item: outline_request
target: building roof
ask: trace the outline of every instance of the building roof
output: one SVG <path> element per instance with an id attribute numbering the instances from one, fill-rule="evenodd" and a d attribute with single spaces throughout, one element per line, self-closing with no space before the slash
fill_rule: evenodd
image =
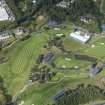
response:
<path id="1" fill-rule="evenodd" d="M 4 9 L 1 5 L 0 8 L 0 21 L 7 20 L 8 20 L 9 16 L 6 11 L 5 8 Z"/>
<path id="2" fill-rule="evenodd" d="M 58 22 L 54 20 L 50 20 L 48 23 L 48 26 L 51 27 L 56 27 L 58 24 Z"/>
<path id="3" fill-rule="evenodd" d="M 90 39 L 90 35 L 87 34 L 87 33 L 83 35 L 81 35 L 81 31 L 77 31 L 72 33 L 71 32 L 70 37 L 72 37 L 74 39 L 79 41 L 84 44 L 85 43 Z"/>
<path id="4" fill-rule="evenodd" d="M 101 67 L 95 67 L 91 69 L 91 73 L 94 75 L 98 74 L 102 69 Z"/>
<path id="5" fill-rule="evenodd" d="M 15 18 L 12 12 L 9 8 L 5 1 L 6 0 L 0 0 L 0 21 L 10 20 L 13 21 L 15 20 Z"/>
<path id="6" fill-rule="evenodd" d="M 48 62 L 49 61 L 51 60 L 54 55 L 52 54 L 54 53 L 49 53 L 45 55 L 43 59 L 43 60 Z"/>
<path id="7" fill-rule="evenodd" d="M 12 36 L 6 36 L 4 37 L 0 36 L 0 41 L 10 38 Z"/>
<path id="8" fill-rule="evenodd" d="M 58 101 L 63 95 L 64 97 L 65 91 L 63 90 L 57 94 L 54 98 L 54 101 Z"/>
<path id="9" fill-rule="evenodd" d="M 56 5 L 56 6 L 60 7 L 59 6 L 63 8 L 67 8 L 70 4 L 70 2 L 67 2 L 63 0 L 64 1 L 62 1 Z"/>

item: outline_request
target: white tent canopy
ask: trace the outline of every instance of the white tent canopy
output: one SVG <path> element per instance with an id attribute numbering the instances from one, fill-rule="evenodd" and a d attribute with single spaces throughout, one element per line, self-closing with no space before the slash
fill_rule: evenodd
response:
<path id="1" fill-rule="evenodd" d="M 0 8 L 0 21 L 7 20 L 9 19 L 9 16 L 6 11 L 5 8 L 4 9 L 1 5 Z"/>
<path id="2" fill-rule="evenodd" d="M 81 35 L 81 31 L 75 31 L 77 32 L 73 32 L 70 34 L 70 38 L 71 37 L 76 40 L 77 40 L 82 43 L 85 44 L 90 38 L 90 34 L 89 36 L 86 32 L 84 35 Z"/>
<path id="3" fill-rule="evenodd" d="M 14 21 L 15 19 L 15 17 L 12 12 L 9 8 L 5 1 L 6 0 L 0 0 L 0 21 L 11 20 L 9 21 Z"/>

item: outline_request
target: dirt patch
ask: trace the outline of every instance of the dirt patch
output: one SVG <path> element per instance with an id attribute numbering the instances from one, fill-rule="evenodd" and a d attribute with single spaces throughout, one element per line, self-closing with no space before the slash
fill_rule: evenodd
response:
<path id="1" fill-rule="evenodd" d="M 37 17 L 36 22 L 39 23 L 44 21 L 45 19 L 46 18 L 42 15 L 41 15 Z"/>

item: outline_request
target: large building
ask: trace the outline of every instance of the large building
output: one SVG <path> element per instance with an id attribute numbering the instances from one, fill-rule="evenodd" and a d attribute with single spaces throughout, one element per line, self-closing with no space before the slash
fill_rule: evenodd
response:
<path id="1" fill-rule="evenodd" d="M 5 1 L 6 0 L 0 0 L 0 21 L 11 20 L 9 21 L 14 21 L 15 19 L 15 17 L 12 12 L 9 8 Z"/>
<path id="2" fill-rule="evenodd" d="M 83 33 L 80 31 L 74 31 L 76 32 L 72 32 L 70 35 L 71 38 L 75 40 L 80 42 L 80 43 L 84 44 L 88 42 L 91 36 L 92 35 L 90 35 L 87 33 Z"/>

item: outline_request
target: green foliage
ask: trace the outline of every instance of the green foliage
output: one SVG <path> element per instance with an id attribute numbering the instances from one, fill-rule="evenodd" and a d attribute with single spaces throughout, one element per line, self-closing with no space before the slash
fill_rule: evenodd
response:
<path id="1" fill-rule="evenodd" d="M 51 1 L 47 0 L 45 1 L 41 0 L 37 0 L 36 5 L 36 14 L 38 13 L 42 13 L 44 12 L 48 15 L 50 20 L 53 19 L 51 20 L 55 20 L 59 22 L 60 24 L 63 21 L 68 20 L 73 22 L 76 23 L 76 22 L 79 23 L 78 18 L 79 20 L 81 16 L 85 16 L 90 15 L 90 17 L 94 18 L 93 21 L 94 19 L 94 23 L 90 24 L 85 26 L 85 28 L 89 29 L 89 31 L 93 32 L 97 31 L 95 32 L 101 32 L 101 27 L 100 29 L 101 23 L 101 22 L 103 19 L 103 14 L 101 14 L 99 6 L 97 6 L 97 3 L 92 0 L 76 0 L 72 3 L 71 4 L 71 0 L 68 0 L 70 3 L 69 7 L 66 8 L 58 7 L 55 5 L 61 2 L 61 0 L 49 0 Z"/>
<path id="2" fill-rule="evenodd" d="M 8 91 L 4 84 L 3 78 L 0 76 L 0 91 L 2 91 L 2 98 L 3 100 L 0 99 L 0 103 L 3 103 L 1 104 L 6 103 L 4 104 L 8 103 L 12 103 L 12 96 L 8 94 Z M 0 94 L 1 95 L 1 92 Z M 1 96 L 0 97 L 1 99 Z M 4 97 L 6 98 L 3 98 Z"/>
<path id="3" fill-rule="evenodd" d="M 0 21 L 0 30 L 4 31 L 7 30 L 11 29 L 17 26 L 18 25 L 14 22 L 6 21 Z"/>
<path id="4" fill-rule="evenodd" d="M 23 16 L 22 12 L 17 6 L 15 2 L 15 0 L 5 0 L 7 4 L 12 11 L 16 18 L 16 20 L 18 20 Z"/>
<path id="5" fill-rule="evenodd" d="M 56 101 L 55 105 L 76 105 L 88 103 L 89 101 L 93 101 L 97 99 L 104 99 L 104 97 L 102 91 L 99 87 L 91 85 L 85 86 L 82 84 L 83 85 L 79 85 L 76 89 L 70 90 L 68 90 L 66 91 L 64 96 L 62 97 L 57 101 Z"/>

